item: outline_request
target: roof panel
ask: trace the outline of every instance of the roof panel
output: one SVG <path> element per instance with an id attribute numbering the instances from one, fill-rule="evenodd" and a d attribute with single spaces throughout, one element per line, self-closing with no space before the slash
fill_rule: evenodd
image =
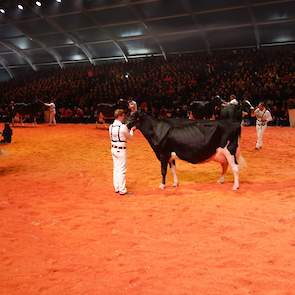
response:
<path id="1" fill-rule="evenodd" d="M 190 0 L 192 9 L 197 12 L 207 10 L 217 9 L 221 9 L 225 8 L 234 7 L 246 4 L 246 1 L 240 0 L 241 1 L 233 0 Z"/>
<path id="2" fill-rule="evenodd" d="M 5 70 L 1 68 L 0 69 L 0 82 L 4 82 L 10 80 L 10 77 L 6 70 Z"/>
<path id="3" fill-rule="evenodd" d="M 87 58 L 83 52 L 82 51 L 82 50 L 75 46 L 69 46 L 67 47 L 55 48 L 55 50 L 61 57 L 63 62 L 64 61 L 76 61 L 87 60 Z"/>
<path id="4" fill-rule="evenodd" d="M 57 31 L 49 24 L 44 20 L 40 19 L 39 20 L 22 23 L 22 24 L 18 26 L 20 27 L 23 32 L 30 34 L 41 34 L 55 32 Z"/>
<path id="5" fill-rule="evenodd" d="M 16 37 L 25 35 L 23 33 L 14 26 L 9 24 L 4 24 L 6 25 L 0 25 L 0 40 L 2 39 Z"/>
<path id="6" fill-rule="evenodd" d="M 108 42 L 110 43 L 94 44 L 88 45 L 88 47 L 94 58 L 98 58 L 117 57 L 122 57 L 123 55 L 119 48 L 112 42 Z"/>
<path id="7" fill-rule="evenodd" d="M 251 46 L 255 46 L 256 42 L 254 32 L 252 27 L 247 27 L 245 28 L 232 29 L 224 30 L 211 31 L 207 32 L 207 36 L 212 49 L 225 48 L 236 47 Z"/>
<path id="8" fill-rule="evenodd" d="M 94 28 L 92 29 L 80 30 L 73 33 L 72 34 L 78 37 L 82 42 L 101 41 L 105 41 L 110 39 L 108 35 L 104 32 L 102 31 L 98 28 Z"/>
<path id="9" fill-rule="evenodd" d="M 201 14 L 196 16 L 197 22 L 203 26 L 203 27 L 208 28 L 222 26 L 236 25 L 243 24 L 251 23 L 251 20 L 247 9 L 245 8 L 243 9 L 238 9 L 226 11 L 218 11 L 220 12 Z"/>
<path id="10" fill-rule="evenodd" d="M 261 42 L 261 43 L 265 44 L 266 42 L 267 44 L 274 43 L 279 43 L 290 42 L 295 41 L 295 22 L 291 23 L 284 23 L 280 24 L 268 25 L 259 26 L 259 31 Z"/>
<path id="11" fill-rule="evenodd" d="M 135 7 L 141 14 L 144 18 L 151 18 L 167 16 L 186 13 L 187 11 L 184 5 L 183 6 L 183 1 L 175 0 L 163 0 L 161 1 L 135 5 Z"/>
<path id="12" fill-rule="evenodd" d="M 12 52 L 11 51 L 11 50 L 4 46 L 0 45 L 0 53 Z"/>
<path id="13" fill-rule="evenodd" d="M 5 60 L 7 64 L 7 65 L 11 66 L 16 65 L 25 65 L 26 63 L 26 61 L 21 57 L 17 54 L 13 53 L 11 54 L 9 54 L 5 55 Z"/>
<path id="14" fill-rule="evenodd" d="M 52 34 L 44 36 L 40 36 L 36 37 L 39 41 L 43 42 L 46 46 L 51 47 L 62 45 L 70 45 L 75 43 L 69 38 L 65 35 L 61 33 L 57 33 L 59 34 Z"/>
<path id="15" fill-rule="evenodd" d="M 88 9 L 98 8 L 103 7 L 112 6 L 110 5 L 115 5 L 119 4 L 124 3 L 124 0 L 84 0 L 83 3 L 84 7 Z"/>
<path id="16" fill-rule="evenodd" d="M 70 30 L 80 28 L 93 26 L 95 25 L 88 17 L 83 14 L 79 14 L 74 14 L 63 16 L 57 17 L 52 19 L 55 21 L 66 30 Z"/>
<path id="17" fill-rule="evenodd" d="M 253 12 L 255 17 L 257 21 L 273 21 L 289 19 L 290 18 L 295 17 L 295 1 L 292 2 L 280 3 L 265 6 L 261 6 L 253 7 Z"/>
<path id="18" fill-rule="evenodd" d="M 144 25 L 140 23 L 136 23 L 138 24 L 122 25 L 118 26 L 114 26 L 106 28 L 106 32 L 107 31 L 113 36 L 116 38 L 127 38 L 141 36 L 145 35 L 147 33 L 146 29 Z"/>
<path id="19" fill-rule="evenodd" d="M 184 34 L 180 34 L 162 37 L 160 40 L 161 45 L 162 45 L 167 53 L 178 52 L 189 51 L 193 51 L 206 50 L 206 44 L 203 37 L 202 37 L 201 33 L 182 33 Z"/>
<path id="20" fill-rule="evenodd" d="M 9 40 L 10 44 L 11 43 L 18 48 L 23 50 L 37 48 L 41 47 L 36 43 L 30 39 L 26 37 L 22 37 L 18 38 L 14 38 Z"/>
<path id="21" fill-rule="evenodd" d="M 123 22 L 132 21 L 136 21 L 136 17 L 128 7 L 118 7 L 120 8 L 110 9 L 106 9 L 98 11 L 93 12 L 89 13 L 96 19 L 98 23 L 103 24 L 113 24 Z"/>
<path id="22" fill-rule="evenodd" d="M 137 40 L 123 41 L 122 44 L 127 48 L 128 54 L 129 55 L 145 55 L 152 54 L 161 53 L 161 51 L 158 44 L 156 43 L 154 39 L 150 38 L 145 38 L 147 39 Z"/>
<path id="23" fill-rule="evenodd" d="M 43 63 L 45 63 L 56 62 L 55 58 L 46 51 L 42 49 L 38 50 L 35 50 L 30 52 L 26 52 L 26 54 L 31 60 L 34 64 Z"/>
<path id="24" fill-rule="evenodd" d="M 148 26 L 151 28 L 154 33 L 161 33 L 175 31 L 179 31 L 190 30 L 195 28 L 195 24 L 191 16 L 183 16 L 185 17 L 180 17 L 172 18 L 161 20 L 151 21 L 147 22 Z"/>

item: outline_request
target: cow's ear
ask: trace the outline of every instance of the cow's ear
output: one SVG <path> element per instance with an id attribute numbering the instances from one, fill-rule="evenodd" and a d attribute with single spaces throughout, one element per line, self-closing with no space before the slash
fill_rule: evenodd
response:
<path id="1" fill-rule="evenodd" d="M 166 137 L 170 128 L 169 124 L 165 122 L 159 121 L 153 126 L 153 134 L 152 141 L 154 146 L 157 147 L 159 146 Z"/>

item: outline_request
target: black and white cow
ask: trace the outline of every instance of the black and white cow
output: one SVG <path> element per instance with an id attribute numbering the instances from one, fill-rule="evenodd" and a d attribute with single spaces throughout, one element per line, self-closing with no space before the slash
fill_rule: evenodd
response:
<path id="1" fill-rule="evenodd" d="M 161 168 L 162 180 L 160 188 L 165 188 L 168 163 L 170 164 L 174 178 L 174 186 L 178 186 L 178 179 L 176 174 L 175 161 L 175 156 L 185 161 L 195 164 L 211 160 L 219 162 L 222 167 L 222 173 L 219 182 L 223 183 L 225 174 L 229 164 L 234 176 L 234 181 L 233 190 L 239 189 L 239 168 L 237 160 L 237 155 L 239 139 L 241 132 L 241 127 L 239 122 L 234 122 L 230 120 L 221 121 L 194 121 L 185 119 L 173 121 L 173 119 L 167 120 L 159 120 L 145 113 L 138 111 L 129 118 L 128 128 L 135 126 L 140 130 L 151 146 L 161 164 Z"/>

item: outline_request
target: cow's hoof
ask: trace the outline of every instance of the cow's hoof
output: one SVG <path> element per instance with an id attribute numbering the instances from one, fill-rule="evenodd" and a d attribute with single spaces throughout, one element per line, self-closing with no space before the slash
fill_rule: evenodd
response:
<path id="1" fill-rule="evenodd" d="M 160 184 L 159 188 L 162 190 L 166 189 L 165 188 L 165 184 Z"/>
<path id="2" fill-rule="evenodd" d="M 177 183 L 175 183 L 174 182 L 173 187 L 175 187 L 175 188 L 179 186 L 179 185 L 178 181 Z"/>
<path id="3" fill-rule="evenodd" d="M 217 182 L 219 184 L 224 184 L 224 177 L 220 177 Z"/>

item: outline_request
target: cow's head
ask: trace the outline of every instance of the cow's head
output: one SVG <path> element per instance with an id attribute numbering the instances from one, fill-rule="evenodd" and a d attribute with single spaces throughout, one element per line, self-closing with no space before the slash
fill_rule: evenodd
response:
<path id="1" fill-rule="evenodd" d="M 246 99 L 242 101 L 241 103 L 242 111 L 245 113 L 250 114 L 252 114 L 250 113 L 254 111 L 254 107 L 252 105 L 249 100 Z"/>
<path id="2" fill-rule="evenodd" d="M 126 124 L 129 130 L 130 129 L 133 127 L 139 128 L 140 123 L 140 119 L 142 116 L 142 112 L 140 111 L 136 111 L 131 114 L 130 115 L 127 119 L 126 122 Z"/>

